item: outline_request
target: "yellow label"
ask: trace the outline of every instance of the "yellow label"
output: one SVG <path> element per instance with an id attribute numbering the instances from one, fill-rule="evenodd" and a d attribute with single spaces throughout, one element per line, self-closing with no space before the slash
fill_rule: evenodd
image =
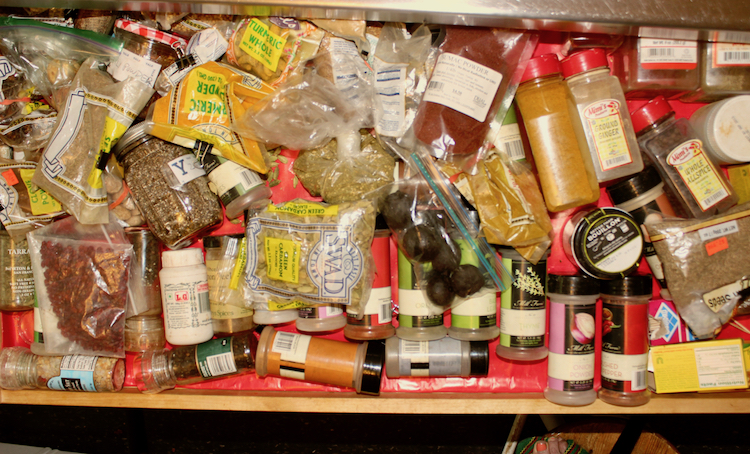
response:
<path id="1" fill-rule="evenodd" d="M 187 115 L 190 120 L 198 122 L 201 117 L 205 122 L 210 118 L 212 123 L 226 123 L 228 114 L 225 99 L 225 92 L 227 81 L 224 75 L 211 71 L 205 69 L 200 66 L 189 73 L 183 83 L 182 89 L 188 91 L 180 110 Z"/>
<path id="2" fill-rule="evenodd" d="M 338 212 L 338 205 L 325 206 L 317 203 L 312 202 L 306 203 L 288 202 L 281 206 L 269 205 L 268 212 L 275 213 L 286 213 L 302 217 L 307 216 L 337 216 Z"/>
<path id="3" fill-rule="evenodd" d="M 604 172 L 634 162 L 625 135 L 620 110 L 620 103 L 614 99 L 608 99 L 591 104 L 583 110 L 595 147 L 600 166 Z"/>
<path id="4" fill-rule="evenodd" d="M 100 142 L 98 155 L 87 181 L 90 187 L 98 189 L 102 187 L 102 172 L 100 162 L 101 159 L 107 159 L 112 148 L 127 130 L 126 126 L 112 118 L 108 116 L 105 119 L 104 130 Z"/>
<path id="5" fill-rule="evenodd" d="M 280 302 L 268 301 L 268 307 L 270 311 L 278 311 L 285 310 L 296 309 L 313 306 L 313 304 L 309 304 L 302 301 L 296 300 L 292 300 L 294 301 L 279 303 Z"/>
<path id="6" fill-rule="evenodd" d="M 240 240 L 238 255 L 232 273 L 229 285 L 229 289 L 237 289 L 247 262 L 247 257 L 246 238 L 242 238 L 241 242 Z"/>
<path id="7" fill-rule="evenodd" d="M 59 202 L 45 191 L 39 188 L 31 182 L 35 169 L 20 169 L 20 175 L 29 193 L 30 205 L 33 215 L 43 215 L 63 211 L 62 206 Z"/>
<path id="8" fill-rule="evenodd" d="M 701 140 L 690 140 L 673 149 L 667 157 L 667 163 L 674 167 L 703 211 L 707 210 L 730 195 L 721 180 L 716 169 L 703 150 Z"/>
<path id="9" fill-rule="evenodd" d="M 285 44 L 285 39 L 278 35 L 271 32 L 268 26 L 257 19 L 252 19 L 245 30 L 239 45 L 240 49 L 261 63 L 272 72 L 276 72 Z"/>
<path id="10" fill-rule="evenodd" d="M 299 269 L 301 253 L 301 245 L 295 241 L 266 237 L 265 240 L 265 251 L 267 270 L 267 274 L 269 278 L 297 284 L 299 281 Z"/>
<path id="11" fill-rule="evenodd" d="M 728 169 L 728 176 L 732 186 L 739 198 L 737 203 L 740 204 L 750 201 L 750 164 L 742 164 L 744 165 L 730 166 Z"/>

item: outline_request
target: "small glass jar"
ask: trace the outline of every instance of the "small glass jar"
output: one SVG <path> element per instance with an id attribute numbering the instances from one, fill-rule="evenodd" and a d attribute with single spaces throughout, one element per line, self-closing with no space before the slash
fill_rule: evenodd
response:
<path id="1" fill-rule="evenodd" d="M 255 360 L 258 341 L 253 332 L 210 340 L 198 345 L 182 346 L 170 350 L 148 351 L 136 357 L 134 362 L 135 378 L 138 389 L 145 393 L 156 393 L 173 388 L 178 385 L 185 385 L 233 375 L 239 375 L 252 371 L 255 366 Z"/>
<path id="2" fill-rule="evenodd" d="M 538 171 L 541 187 L 548 210 L 556 212 L 592 203 L 599 199 L 600 193 L 596 175 L 581 123 L 568 90 L 562 78 L 560 64 L 555 54 L 548 54 L 530 59 L 517 91 L 516 99 L 527 133 L 533 157 Z"/>
<path id="3" fill-rule="evenodd" d="M 114 26 L 114 34 L 116 38 L 124 42 L 124 49 L 146 58 L 151 61 L 158 63 L 164 69 L 182 56 L 187 43 L 183 38 L 156 30 L 138 23 L 124 19 L 116 19 Z"/>
<path id="4" fill-rule="evenodd" d="M 385 340 L 385 356 L 386 374 L 388 378 L 409 377 L 436 377 L 457 376 L 461 377 L 482 376 L 487 376 L 489 369 L 489 352 L 488 343 L 484 341 L 464 341 L 448 337 L 431 341 L 411 341 L 393 337 Z"/>
<path id="5" fill-rule="evenodd" d="M 7 311 L 19 311 L 30 310 L 34 309 L 35 293 L 34 281 L 27 240 L 23 237 L 16 239 L 12 238 L 4 228 L 0 232 L 0 310 Z"/>
<path id="6" fill-rule="evenodd" d="M 734 97 L 706 105 L 694 112 L 689 121 L 695 132 L 702 143 L 706 152 L 711 155 L 715 162 L 721 165 L 732 165 L 750 162 L 750 119 L 747 114 L 750 110 L 750 95 L 743 95 Z"/>
<path id="7" fill-rule="evenodd" d="M 121 390 L 125 380 L 125 362 L 122 358 L 118 358 L 78 355 L 56 356 L 37 356 L 24 347 L 7 347 L 0 354 L 0 387 L 10 390 L 31 389 L 35 388 L 68 391 L 103 392 L 115 392 Z"/>
<path id="8" fill-rule="evenodd" d="M 209 188 L 205 172 L 190 150 L 149 135 L 144 132 L 145 124 L 141 123 L 129 129 L 115 146 L 114 153 L 118 160 L 123 166 L 125 180 L 153 234 L 170 249 L 177 249 L 187 246 L 200 234 L 223 221 L 223 213 L 217 197 Z"/>
<path id="9" fill-rule="evenodd" d="M 129 280 L 129 288 L 130 292 L 129 299 L 130 310 L 129 315 L 157 316 L 162 313 L 161 289 L 159 278 L 159 272 L 161 268 L 161 256 L 159 248 L 159 242 L 148 228 L 130 227 L 125 229 L 125 234 L 134 249 L 133 263 Z"/>
<path id="10" fill-rule="evenodd" d="M 623 91 L 618 79 L 611 75 L 604 49 L 589 49 L 566 57 L 561 63 L 562 72 L 570 92 L 572 101 L 576 107 L 591 156 L 598 182 L 603 183 L 618 179 L 641 171 L 644 166 L 628 111 Z"/>
<path id="11" fill-rule="evenodd" d="M 166 343 L 164 324 L 161 317 L 153 315 L 141 315 L 137 316 L 126 318 L 124 332 L 124 347 L 126 352 L 138 352 L 163 349 Z"/>
<path id="12" fill-rule="evenodd" d="M 722 42 L 723 36 L 714 36 L 715 42 L 702 41 L 700 44 L 699 85 L 697 89 L 682 96 L 680 100 L 684 102 L 714 102 L 734 95 L 750 94 L 750 44 Z"/>
<path id="13" fill-rule="evenodd" d="M 641 150 L 649 156 L 659 172 L 663 181 L 676 197 L 682 211 L 687 216 L 700 219 L 707 218 L 727 210 L 737 203 L 738 197 L 721 170 L 704 150 L 702 142 L 692 128 L 687 119 L 676 119 L 674 111 L 664 97 L 658 96 L 633 112 L 631 116 Z"/>

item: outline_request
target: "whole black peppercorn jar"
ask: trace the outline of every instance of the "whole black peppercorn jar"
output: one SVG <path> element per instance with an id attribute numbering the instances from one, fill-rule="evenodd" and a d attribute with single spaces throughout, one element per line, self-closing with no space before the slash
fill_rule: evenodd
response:
<path id="1" fill-rule="evenodd" d="M 150 228 L 152 233 L 170 249 L 179 249 L 190 244 L 197 235 L 220 223 L 224 219 L 218 197 L 210 190 L 205 172 L 190 150 L 147 134 L 143 131 L 146 124 L 142 123 L 129 129 L 117 144 L 114 151 L 116 157 L 123 167 L 125 181 Z"/>

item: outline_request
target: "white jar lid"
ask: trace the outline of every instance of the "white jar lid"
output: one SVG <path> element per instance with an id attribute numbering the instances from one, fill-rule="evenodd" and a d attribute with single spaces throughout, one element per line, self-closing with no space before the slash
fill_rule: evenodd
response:
<path id="1" fill-rule="evenodd" d="M 717 110 L 713 122 L 712 147 L 714 152 L 724 161 L 731 164 L 750 162 L 750 114 L 750 96 L 744 95 L 727 99 Z"/>
<path id="2" fill-rule="evenodd" d="M 162 252 L 162 267 L 179 267 L 203 264 L 204 262 L 202 249 L 193 247 L 179 250 L 170 250 Z"/>

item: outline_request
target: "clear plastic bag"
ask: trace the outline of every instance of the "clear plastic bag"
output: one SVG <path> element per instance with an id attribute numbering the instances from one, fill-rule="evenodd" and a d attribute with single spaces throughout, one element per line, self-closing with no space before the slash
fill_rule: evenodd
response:
<path id="1" fill-rule="evenodd" d="M 128 241 L 121 227 L 115 222 L 98 225 L 85 225 L 78 223 L 73 217 L 69 217 L 27 234 L 31 260 L 44 335 L 45 354 L 56 355 L 76 354 L 124 357 L 124 330 L 129 279 L 134 248 Z"/>

